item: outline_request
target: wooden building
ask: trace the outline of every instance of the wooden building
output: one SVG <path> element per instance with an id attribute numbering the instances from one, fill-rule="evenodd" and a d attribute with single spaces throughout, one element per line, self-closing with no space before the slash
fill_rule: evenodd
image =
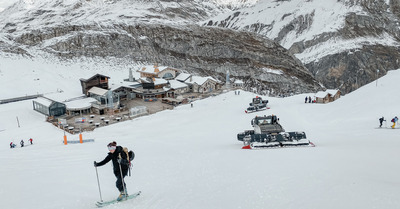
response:
<path id="1" fill-rule="evenodd" d="M 315 96 L 316 103 L 325 103 L 332 102 L 340 98 L 340 91 L 338 90 L 334 90 L 330 89 L 323 92 L 321 91 L 317 92 L 317 94 Z"/>
<path id="2" fill-rule="evenodd" d="M 83 78 L 80 79 L 82 88 L 82 93 L 88 96 L 88 92 L 92 87 L 96 87 L 104 89 L 109 89 L 108 79 L 109 81 L 110 77 L 104 75 L 98 74 L 95 75 L 87 79 L 83 79 Z"/>
<path id="3" fill-rule="evenodd" d="M 315 94 L 315 99 L 316 103 L 328 103 L 329 101 L 329 96 L 327 92 L 320 91 Z"/>
<path id="4" fill-rule="evenodd" d="M 166 96 L 169 97 L 174 98 L 178 96 L 178 95 L 182 95 L 189 92 L 189 86 L 186 84 L 182 82 L 175 80 L 169 80 L 169 85 L 163 88 L 167 91 L 167 92 Z"/>
<path id="5" fill-rule="evenodd" d="M 185 83 L 188 84 L 190 90 L 194 93 L 209 93 L 214 91 L 215 90 L 221 89 L 222 85 L 221 83 L 211 77 L 204 77 L 196 76 L 192 76 L 186 80 Z"/>
<path id="6" fill-rule="evenodd" d="M 332 102 L 340 98 L 341 94 L 340 90 L 336 89 L 329 89 L 325 91 L 329 94 L 329 102 Z"/>

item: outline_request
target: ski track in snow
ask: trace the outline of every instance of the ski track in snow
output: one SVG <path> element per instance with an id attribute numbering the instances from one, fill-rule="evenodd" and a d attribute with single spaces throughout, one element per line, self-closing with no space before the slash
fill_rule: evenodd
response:
<path id="1" fill-rule="evenodd" d="M 304 96 L 313 96 L 313 92 L 285 98 L 262 97 L 269 100 L 271 109 L 246 115 L 244 111 L 255 94 L 243 91 L 238 95 L 230 92 L 194 102 L 193 108 L 188 105 L 104 127 L 83 134 L 84 139 L 95 139 L 94 143 L 62 145 L 63 131 L 44 121 L 44 116 L 32 110 L 32 100 L 0 105 L 1 120 L 0 125 L 0 164 L 3 168 L 0 183 L 0 208 L 95 208 L 95 202 L 100 200 L 95 169 L 92 162 L 103 160 L 107 152 L 106 145 L 113 140 L 135 151 L 136 156 L 133 165 L 132 176 L 126 178 L 128 192 L 142 191 L 141 195 L 134 200 L 120 203 L 107 208 L 185 209 L 222 208 L 330 209 L 345 208 L 396 208 L 400 204 L 399 195 L 398 164 L 400 140 L 400 130 L 387 130 L 374 129 L 379 125 L 378 120 L 382 115 L 388 120 L 399 114 L 397 90 L 400 71 L 396 70 L 379 79 L 378 86 L 373 82 L 329 104 L 304 104 Z M 308 137 L 317 147 L 256 150 L 241 150 L 243 144 L 236 139 L 236 134 L 251 128 L 250 121 L 255 115 L 276 114 L 286 131 L 305 131 Z M 22 86 L 22 90 L 29 90 L 29 85 L 21 85 L 17 78 L 25 63 L 1 58 L 1 82 L 8 86 Z M 116 198 L 118 194 L 110 163 L 98 169 L 103 201 Z M 82 75 L 79 70 L 59 71 L 65 78 L 58 83 L 66 91 L 79 92 L 79 79 Z M 41 88 L 51 90 L 58 87 L 45 76 L 52 65 L 37 62 L 36 74 L 40 76 Z M 128 77 L 128 70 L 114 71 L 111 79 Z M 35 143 L 20 149 L 19 142 L 23 138 L 26 144 L 31 136 Z M 11 140 L 19 146 L 14 149 L 8 147 Z M 68 140 L 78 140 L 78 135 L 68 135 Z M 21 121 L 18 128 L 16 117 Z"/>

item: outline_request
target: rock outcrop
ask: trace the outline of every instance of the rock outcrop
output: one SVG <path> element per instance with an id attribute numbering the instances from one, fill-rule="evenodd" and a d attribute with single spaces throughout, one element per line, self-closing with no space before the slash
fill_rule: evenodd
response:
<path id="1" fill-rule="evenodd" d="M 53 54 L 63 59 L 73 59 L 81 57 L 101 57 L 105 59 L 112 57 L 143 63 L 171 66 L 192 73 L 202 75 L 210 75 L 224 82 L 226 73 L 229 69 L 231 77 L 244 80 L 246 86 L 259 92 L 268 92 L 274 94 L 289 94 L 315 91 L 321 88 L 319 84 L 301 62 L 284 48 L 272 40 L 253 33 L 215 27 L 206 27 L 194 24 L 193 20 L 201 20 L 227 8 L 221 7 L 210 8 L 209 4 L 204 5 L 198 1 L 141 1 L 131 2 L 127 0 L 111 1 L 105 1 L 106 5 L 95 0 L 91 1 L 77 1 L 67 6 L 61 1 L 52 2 L 47 4 L 42 0 L 41 4 L 34 5 L 27 9 L 22 5 L 15 5 L 12 9 L 17 10 L 21 17 L 17 18 L 5 18 L 1 32 L 8 41 L 22 50 L 14 52 L 34 56 L 31 51 L 39 51 Z M 121 6 L 133 7 L 120 14 L 109 12 L 113 8 Z M 127 3 L 136 4 L 145 8 L 136 13 L 132 11 L 135 7 Z M 67 19 L 67 24 L 56 20 Z M 111 17 L 115 19 L 106 19 Z"/>

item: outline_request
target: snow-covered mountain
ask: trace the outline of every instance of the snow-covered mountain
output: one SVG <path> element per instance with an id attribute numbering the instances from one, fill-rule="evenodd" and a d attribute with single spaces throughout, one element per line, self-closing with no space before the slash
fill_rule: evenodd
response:
<path id="1" fill-rule="evenodd" d="M 142 194 L 134 200 L 118 204 L 108 208 L 134 209 L 199 209 L 242 208 L 263 209 L 267 208 L 282 209 L 322 209 L 354 208 L 373 209 L 377 208 L 396 209 L 400 205 L 399 172 L 400 129 L 390 129 L 390 118 L 398 116 L 400 98 L 392 95 L 397 95 L 400 70 L 394 70 L 383 77 L 329 104 L 304 104 L 304 97 L 314 94 L 302 94 L 284 98 L 268 97 L 271 109 L 253 114 L 245 114 L 244 110 L 255 94 L 243 91 L 238 95 L 230 92 L 194 102 L 193 108 L 188 105 L 179 106 L 173 109 L 107 126 L 83 133 L 83 138 L 96 140 L 88 143 L 63 145 L 63 131 L 46 122 L 44 116 L 32 109 L 32 100 L 0 105 L 0 164 L 2 168 L 0 182 L 0 208 L 28 209 L 32 208 L 51 209 L 55 208 L 76 209 L 95 208 L 95 201 L 115 199 L 118 194 L 115 184 L 115 178 L 110 164 L 97 168 L 101 195 L 93 162 L 103 160 L 108 151 L 105 145 L 114 140 L 120 145 L 132 149 L 136 155 L 133 165 L 132 176 L 126 178 L 128 194 L 141 190 Z M 67 93 L 80 93 L 79 78 L 96 73 L 111 72 L 111 83 L 118 82 L 118 78 L 126 78 L 129 72 L 105 67 L 99 62 L 81 69 L 76 68 L 83 63 L 76 62 L 69 66 L 51 63 L 9 58 L 0 62 L 1 95 L 18 96 L 20 92 L 42 89 L 46 93 L 61 88 Z M 304 131 L 316 147 L 306 147 L 259 150 L 241 150 L 243 144 L 236 139 L 236 134 L 252 128 L 250 121 L 255 115 L 274 114 L 278 116 L 283 127 L 288 131 Z M 387 119 L 379 130 L 378 118 L 383 116 Z M 67 134 L 68 140 L 78 140 L 79 136 Z M 17 144 L 18 148 L 10 149 L 8 145 L 12 141 Z M 21 149 L 19 142 L 23 139 L 27 145 Z M 33 146 L 26 142 L 32 136 Z"/>
<path id="2" fill-rule="evenodd" d="M 0 13 L 0 48 L 1 52 L 22 54 L 31 57 L 35 57 L 44 52 L 66 59 L 87 57 L 124 58 L 128 62 L 161 63 L 183 69 L 189 72 L 213 76 L 224 81 L 226 71 L 230 68 L 232 77 L 245 80 L 247 87 L 260 91 L 265 90 L 285 94 L 311 91 L 320 88 L 317 81 L 327 88 L 340 88 L 343 93 L 348 93 L 385 74 L 390 70 L 399 68 L 399 12 L 400 5 L 399 1 L 343 0 L 338 1 L 296 0 L 279 1 L 271 0 L 245 0 L 241 1 L 225 0 L 190 1 L 148 0 L 22 0 Z M 271 70 L 283 71 L 282 75 L 270 74 Z M 271 39 L 282 45 L 285 49 L 271 43 Z M 219 30 L 220 26 L 232 30 Z M 255 42 L 251 40 L 263 40 Z"/>
<path id="3" fill-rule="evenodd" d="M 43 54 L 56 56 L 62 59 L 101 58 L 107 59 L 117 58 L 127 63 L 144 63 L 171 66 L 189 72 L 202 75 L 211 75 L 223 82 L 229 69 L 231 77 L 243 79 L 249 88 L 284 94 L 307 92 L 314 91 L 321 88 L 320 84 L 316 81 L 299 60 L 278 44 L 257 34 L 214 27 L 204 27 L 195 23 L 237 7 L 238 3 L 223 1 L 217 3 L 213 1 L 174 1 L 126 0 L 112 1 L 94 0 L 90 1 L 82 0 L 60 0 L 56 1 L 44 0 L 25 0 L 17 3 L 0 13 L 0 48 L 2 52 L 21 54 L 28 57 L 36 57 Z M 242 1 L 243 6 L 251 6 L 255 1 Z"/>
<path id="4" fill-rule="evenodd" d="M 250 7 L 238 9 L 227 13 L 222 13 L 202 23 L 206 25 L 230 28 L 255 32 L 279 42 L 283 46 L 288 49 L 300 59 L 313 74 L 317 80 L 321 81 L 327 88 L 339 88 L 344 92 L 349 92 L 383 75 L 389 70 L 400 68 L 399 62 L 400 54 L 398 49 L 400 44 L 399 17 L 400 1 L 352 0 L 307 0 L 289 0 L 285 1 L 263 0 Z"/>

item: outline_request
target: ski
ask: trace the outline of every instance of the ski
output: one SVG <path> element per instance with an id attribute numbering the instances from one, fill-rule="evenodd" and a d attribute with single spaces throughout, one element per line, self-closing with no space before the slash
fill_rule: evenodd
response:
<path id="1" fill-rule="evenodd" d="M 138 192 L 130 195 L 127 198 L 120 201 L 119 201 L 116 199 L 109 201 L 98 202 L 97 201 L 96 206 L 100 208 L 103 207 L 114 204 L 125 201 L 131 199 L 132 199 L 140 195 L 141 193 L 141 191 Z"/>

